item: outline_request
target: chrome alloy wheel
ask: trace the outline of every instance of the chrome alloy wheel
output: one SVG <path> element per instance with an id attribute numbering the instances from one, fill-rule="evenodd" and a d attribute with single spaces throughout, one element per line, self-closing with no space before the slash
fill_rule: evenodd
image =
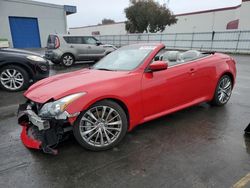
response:
<path id="1" fill-rule="evenodd" d="M 230 97 L 232 93 L 232 82 L 230 78 L 228 77 L 224 77 L 220 82 L 218 92 L 218 100 L 223 104 L 227 103 L 230 98 Z"/>
<path id="2" fill-rule="evenodd" d="M 71 66 L 74 62 L 74 60 L 72 56 L 70 55 L 65 55 L 63 58 L 63 64 L 66 66 Z"/>
<path id="3" fill-rule="evenodd" d="M 97 106 L 88 110 L 83 116 L 80 121 L 80 126 L 79 126 L 81 137 L 90 145 L 98 147 L 103 147 L 108 146 L 117 140 L 122 130 L 122 121 L 121 117 L 118 112 L 114 109 L 110 107 L 106 106 Z"/>
<path id="4" fill-rule="evenodd" d="M 0 78 L 1 83 L 6 89 L 13 90 L 13 91 L 16 90 L 20 89 L 23 86 L 24 82 L 24 78 L 22 74 L 22 73 L 15 69 L 7 69 L 5 70 L 1 73 Z"/>

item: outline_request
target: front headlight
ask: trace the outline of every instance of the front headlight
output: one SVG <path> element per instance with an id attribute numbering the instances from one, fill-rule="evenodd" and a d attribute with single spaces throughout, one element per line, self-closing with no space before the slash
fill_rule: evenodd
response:
<path id="1" fill-rule="evenodd" d="M 47 61 L 43 58 L 38 56 L 32 55 L 31 56 L 27 56 L 27 59 L 38 62 L 45 62 Z"/>
<path id="2" fill-rule="evenodd" d="M 38 115 L 41 117 L 47 118 L 51 117 L 55 117 L 59 116 L 64 112 L 65 112 L 66 107 L 71 103 L 80 97 L 86 94 L 85 92 L 81 92 L 83 93 L 78 93 L 70 95 L 53 102 L 51 102 L 44 104 L 40 111 Z"/>

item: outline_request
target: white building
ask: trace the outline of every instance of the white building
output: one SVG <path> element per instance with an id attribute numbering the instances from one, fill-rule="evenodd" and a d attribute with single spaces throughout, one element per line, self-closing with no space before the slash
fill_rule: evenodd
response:
<path id="1" fill-rule="evenodd" d="M 250 30 L 250 0 L 242 0 L 242 5 L 240 9 L 239 18 L 239 29 L 242 30 Z"/>
<path id="2" fill-rule="evenodd" d="M 118 22 L 113 24 L 97 25 L 86 26 L 80 27 L 70 28 L 69 30 L 70 34 L 75 35 L 120 35 L 127 34 L 127 32 L 125 29 L 125 22 Z"/>
<path id="3" fill-rule="evenodd" d="M 39 2 L 28 0 L 0 0 L 0 38 L 8 39 L 12 47 L 19 48 L 38 48 L 46 46 L 47 39 L 49 34 L 58 33 L 67 33 L 67 23 L 66 16 L 70 14 L 76 13 L 76 6 L 67 6 L 57 5 Z"/>
<path id="4" fill-rule="evenodd" d="M 164 33 L 180 33 L 203 32 L 220 31 L 236 29 L 243 30 L 250 30 L 250 23 L 249 19 L 250 7 L 250 0 L 242 0 L 242 4 L 237 6 L 232 7 L 228 7 L 217 9 L 186 13 L 176 15 L 178 20 L 176 24 L 170 26 L 165 29 Z M 119 22 L 119 23 L 104 25 L 97 25 L 81 27 L 70 28 L 70 33 L 80 35 L 116 35 L 127 34 L 125 27 L 125 22 Z"/>

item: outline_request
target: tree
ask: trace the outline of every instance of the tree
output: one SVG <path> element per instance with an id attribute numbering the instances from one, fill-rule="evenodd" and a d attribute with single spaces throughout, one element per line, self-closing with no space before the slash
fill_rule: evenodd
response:
<path id="1" fill-rule="evenodd" d="M 107 24 L 111 24 L 115 23 L 115 21 L 111 19 L 106 19 L 105 17 L 102 21 L 103 26 L 104 25 Z"/>
<path id="2" fill-rule="evenodd" d="M 127 22 L 126 20 L 126 30 L 131 33 L 140 33 L 147 32 L 155 33 L 161 31 L 161 32 L 165 30 L 166 26 L 169 26 L 176 23 L 177 21 L 176 17 L 173 14 L 168 8 L 166 8 L 165 4 L 161 5 L 159 3 L 155 2 L 152 0 L 132 0 L 131 2 L 131 6 L 125 9 L 125 13 L 128 20 Z"/>

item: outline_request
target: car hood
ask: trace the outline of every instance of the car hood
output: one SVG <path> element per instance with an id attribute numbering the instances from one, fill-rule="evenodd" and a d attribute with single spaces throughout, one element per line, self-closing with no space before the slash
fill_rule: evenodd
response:
<path id="1" fill-rule="evenodd" d="M 89 69 L 84 69 L 82 70 L 58 75 L 47 78 L 38 82 L 30 87 L 25 93 L 25 97 L 33 101 L 40 103 L 44 103 L 50 100 L 57 100 L 68 95 L 80 92 L 88 92 L 88 88 L 97 86 L 97 84 L 101 84 L 106 81 L 118 78 L 124 76 L 128 74 L 128 72 L 118 71 L 108 71 Z"/>
<path id="2" fill-rule="evenodd" d="M 30 51 L 17 49 L 9 48 L 1 48 L 0 51 L 8 53 L 12 53 L 17 54 L 21 56 L 33 55 L 40 56 L 41 56 L 41 54 L 35 53 Z"/>

